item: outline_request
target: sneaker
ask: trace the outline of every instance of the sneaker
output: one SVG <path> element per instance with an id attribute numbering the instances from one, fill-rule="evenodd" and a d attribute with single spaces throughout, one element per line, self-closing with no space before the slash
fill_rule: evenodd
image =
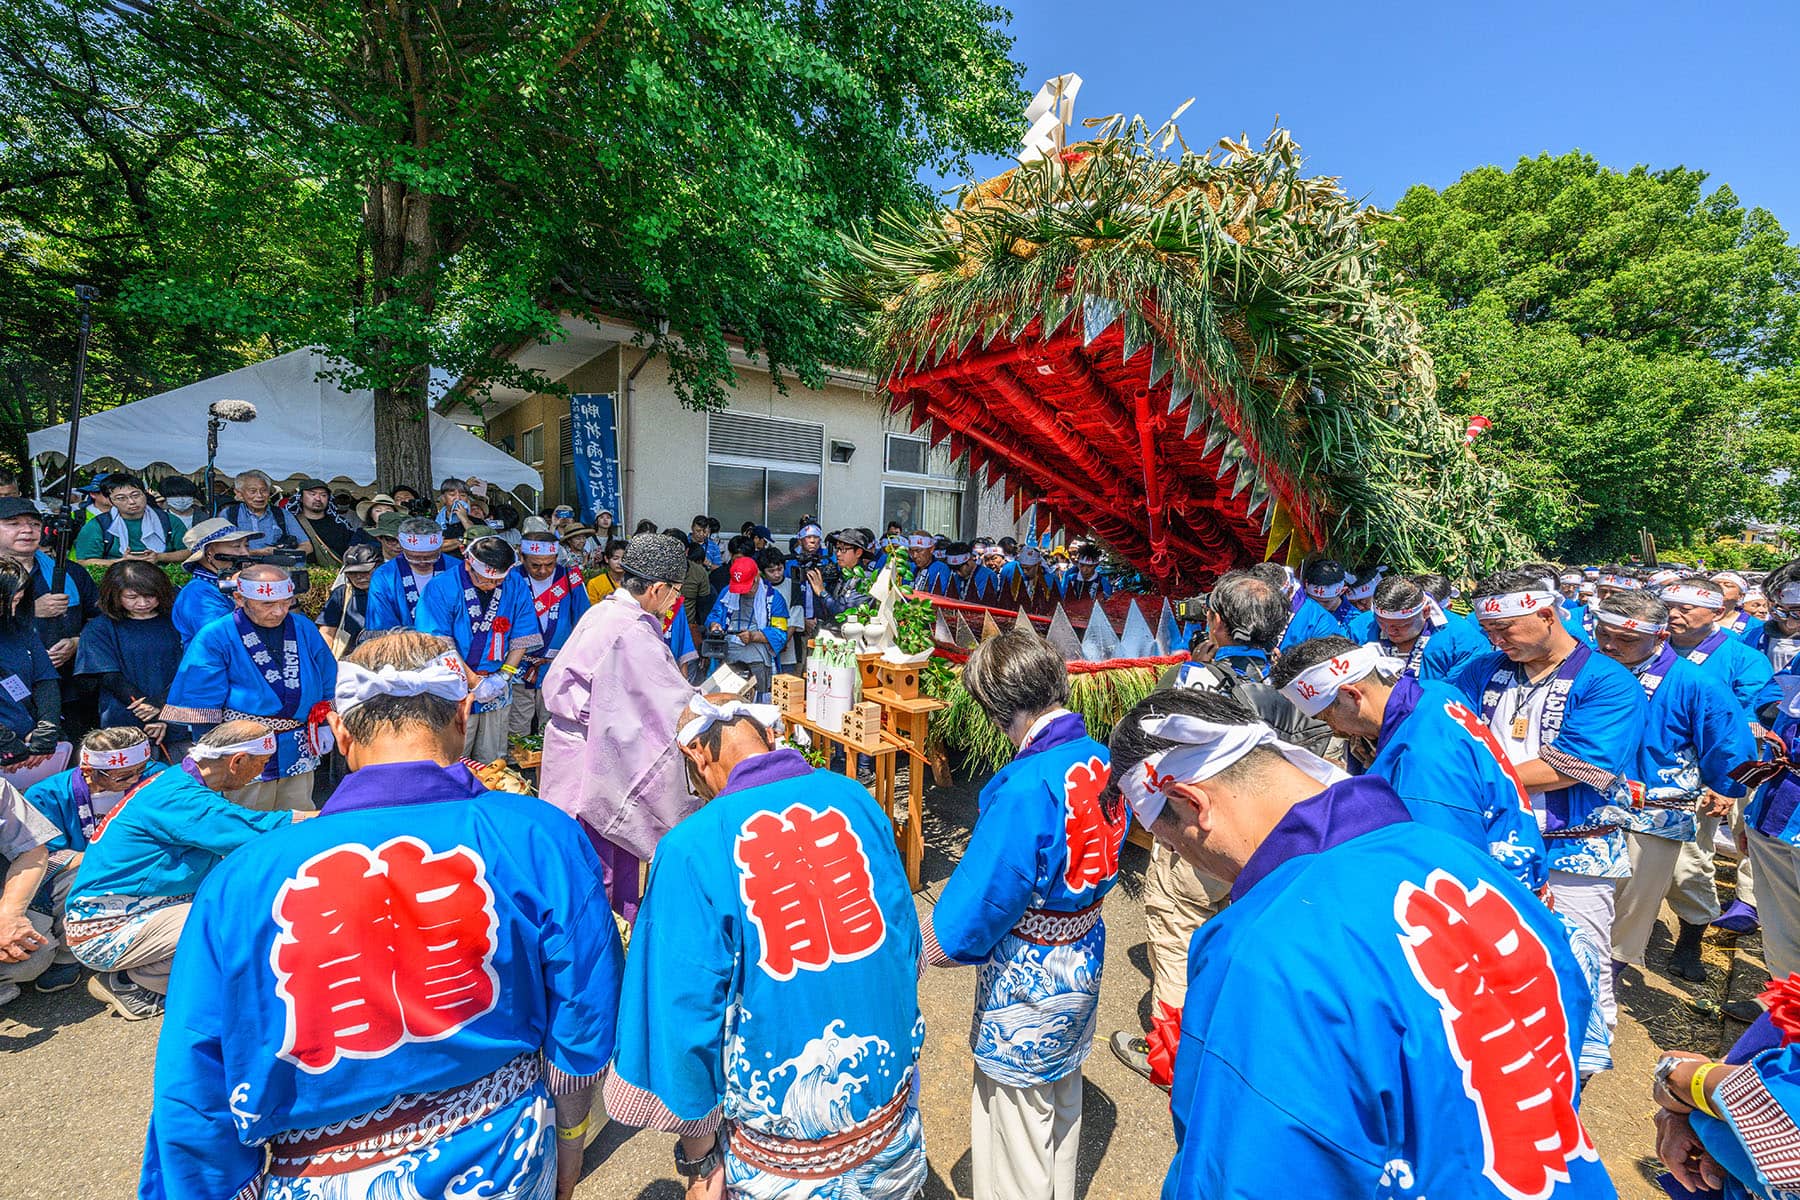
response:
<path id="1" fill-rule="evenodd" d="M 35 990 L 40 993 L 53 993 L 62 991 L 72 987 L 80 980 L 82 969 L 79 963 L 54 963 L 51 967 L 38 977 L 34 984 Z"/>
<path id="2" fill-rule="evenodd" d="M 1152 1070 L 1147 1058 L 1149 1047 L 1147 1041 L 1141 1036 L 1124 1031 L 1116 1031 L 1110 1037 L 1110 1045 L 1116 1057 L 1129 1068 L 1153 1083 Z M 1166 1085 L 1155 1084 L 1166 1093 L 1170 1090 Z"/>
<path id="3" fill-rule="evenodd" d="M 88 986 L 89 993 L 113 1010 L 115 1014 L 128 1021 L 137 1021 L 160 1016 L 164 1009 L 164 998 L 148 989 L 132 983 L 124 972 L 110 972 L 89 977 Z"/>
<path id="4" fill-rule="evenodd" d="M 1760 1004 L 1749 1000 L 1736 1000 L 1727 1002 L 1721 1006 L 1721 1011 L 1727 1018 L 1747 1024 L 1753 1024 L 1762 1017 L 1765 1011 Z"/>

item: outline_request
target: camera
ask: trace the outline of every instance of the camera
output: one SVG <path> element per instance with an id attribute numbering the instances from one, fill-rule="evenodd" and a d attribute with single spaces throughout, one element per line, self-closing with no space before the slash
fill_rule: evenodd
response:
<path id="1" fill-rule="evenodd" d="M 1184 625 L 1199 622 L 1203 623 L 1207 619 L 1209 612 L 1210 593 L 1176 601 L 1173 609 L 1176 620 Z"/>
<path id="2" fill-rule="evenodd" d="M 406 503 L 405 508 L 409 515 L 415 517 L 435 517 L 436 509 L 431 500 L 423 497 L 416 497 Z"/>

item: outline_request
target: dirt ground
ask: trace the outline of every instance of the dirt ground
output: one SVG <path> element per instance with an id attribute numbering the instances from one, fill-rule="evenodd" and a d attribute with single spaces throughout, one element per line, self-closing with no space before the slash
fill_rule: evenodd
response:
<path id="1" fill-rule="evenodd" d="M 158 1021 L 130 1024 L 109 1016 L 81 987 L 50 997 L 28 992 L 0 1013 L 0 1197 L 10 1200 L 109 1200 L 134 1194 L 151 1094 Z M 1674 918 L 1667 913 L 1648 955 L 1650 972 L 1628 971 L 1622 981 L 1615 1070 L 1592 1081 L 1582 1113 L 1623 1198 L 1655 1200 L 1648 1077 L 1660 1047 L 1720 1053 L 1743 1029 L 1717 1013 L 1723 1000 L 1753 997 L 1765 980 L 1758 938 L 1709 937 L 1705 984 L 1673 981 L 1664 973 Z M 1095 1049 L 1087 1064 L 1079 1175 L 1085 1200 L 1146 1200 L 1157 1195 L 1173 1150 L 1166 1098 L 1116 1061 L 1103 1042 L 1112 1029 L 1140 1027 L 1147 1014 L 1148 972 L 1139 886 L 1145 861 L 1143 850 L 1128 846 L 1120 881 L 1104 907 L 1109 939 Z M 967 1039 L 973 987 L 971 970 L 933 970 L 920 983 L 928 1033 L 922 1068 L 922 1104 L 930 1165 L 926 1200 L 948 1200 L 969 1195 L 968 1117 L 971 1062 Z M 608 1126 L 590 1148 L 580 1197 L 679 1200 L 682 1194 L 671 1169 L 670 1137 Z M 973 822 L 973 793 L 962 787 L 937 791 L 928 799 L 926 885 L 915 899 L 922 913 L 933 904 Z M 1729 892 L 1733 873 L 1721 863 L 1721 891 Z"/>

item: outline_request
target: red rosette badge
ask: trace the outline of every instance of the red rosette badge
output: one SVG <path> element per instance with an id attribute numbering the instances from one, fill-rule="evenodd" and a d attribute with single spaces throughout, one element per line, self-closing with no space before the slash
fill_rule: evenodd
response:
<path id="1" fill-rule="evenodd" d="M 501 616 L 494 620 L 491 627 L 494 632 L 504 634 L 510 632 L 512 624 L 509 618 Z"/>
<path id="2" fill-rule="evenodd" d="M 1783 1046 L 1800 1041 L 1800 975 L 1791 974 L 1784 980 L 1772 980 L 1757 999 L 1767 1010 L 1772 1022 L 1781 1033 Z"/>

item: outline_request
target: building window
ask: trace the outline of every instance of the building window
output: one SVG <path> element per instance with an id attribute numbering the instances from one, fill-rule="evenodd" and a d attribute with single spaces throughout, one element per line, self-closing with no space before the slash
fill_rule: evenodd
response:
<path id="1" fill-rule="evenodd" d="M 897 520 L 908 533 L 918 529 L 955 538 L 961 535 L 965 479 L 963 471 L 951 457 L 947 444 L 931 447 L 925 438 L 900 434 L 886 435 L 884 466 L 888 477 L 883 484 L 883 525 Z"/>
<path id="2" fill-rule="evenodd" d="M 520 432 L 519 440 L 518 459 L 535 468 L 541 467 L 543 463 L 543 427 L 541 424 Z"/>
<path id="3" fill-rule="evenodd" d="M 779 535 L 798 531 L 803 517 L 820 513 L 820 480 L 824 449 L 824 430 L 820 424 L 725 411 L 708 415 L 707 512 L 719 520 L 723 529 L 733 532 L 746 521 L 767 526 Z"/>

